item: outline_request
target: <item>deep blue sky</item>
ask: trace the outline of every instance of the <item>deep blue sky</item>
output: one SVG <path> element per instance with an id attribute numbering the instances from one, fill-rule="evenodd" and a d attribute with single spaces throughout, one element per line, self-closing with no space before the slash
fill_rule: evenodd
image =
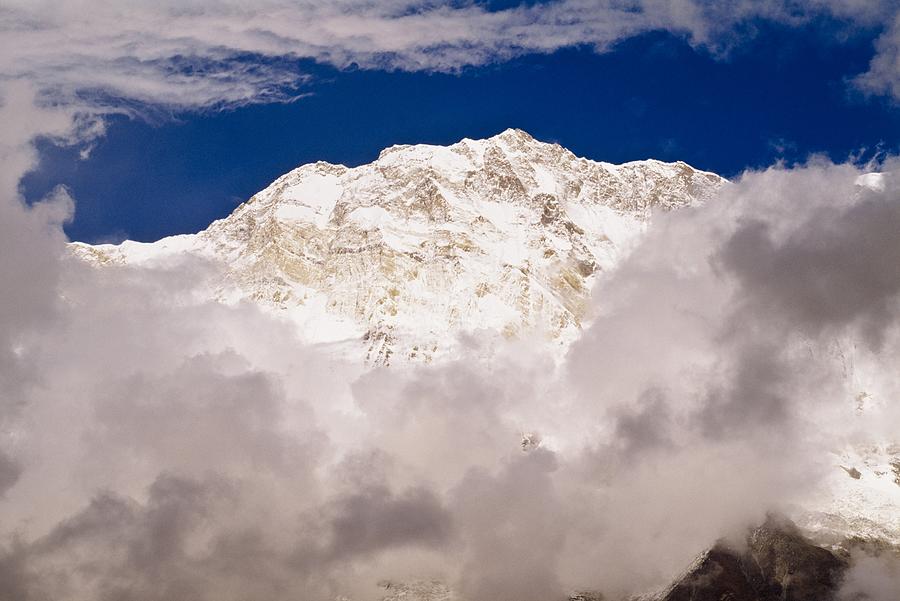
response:
<path id="1" fill-rule="evenodd" d="M 800 30 L 766 26 L 724 59 L 693 48 L 671 34 L 653 33 L 621 43 L 613 51 L 599 56 L 586 49 L 571 49 L 463 72 L 457 75 L 332 69 L 303 61 L 297 68 L 313 74 L 309 96 L 289 105 L 260 105 L 227 112 L 181 115 L 174 120 L 153 123 L 117 118 L 87 160 L 79 160 L 76 150 L 40 144 L 41 164 L 21 182 L 26 199 L 34 202 L 57 184 L 68 185 L 76 199 L 76 216 L 66 231 L 72 239 L 90 241 L 145 240 L 202 229 L 277 177 L 300 164 L 317 160 L 356 165 L 372 161 L 383 147 L 399 143 L 452 143 L 464 137 L 485 137 L 516 126 L 543 140 L 559 142 L 581 156 L 613 162 L 650 158 L 681 160 L 731 177 L 747 167 L 764 167 L 779 159 L 802 161 L 811 153 L 825 153 L 838 161 L 862 150 L 868 156 L 878 149 L 896 153 L 900 147 L 900 108 L 884 99 L 862 98 L 846 81 L 866 69 L 873 52 L 874 30 L 840 42 L 827 23 Z"/>

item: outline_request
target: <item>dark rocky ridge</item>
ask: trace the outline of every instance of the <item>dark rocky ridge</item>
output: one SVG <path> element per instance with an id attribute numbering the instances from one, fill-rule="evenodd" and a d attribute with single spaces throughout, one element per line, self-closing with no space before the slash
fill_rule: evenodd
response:
<path id="1" fill-rule="evenodd" d="M 646 601 L 830 601 L 834 598 L 848 564 L 846 560 L 826 549 L 815 545 L 803 537 L 795 525 L 786 519 L 770 516 L 763 525 L 753 529 L 748 534 L 745 548 L 738 549 L 724 542 L 718 543 L 699 557 L 694 564 L 665 591 L 646 599 Z"/>
<path id="2" fill-rule="evenodd" d="M 690 566 L 671 585 L 660 591 L 627 598 L 605 596 L 601 591 L 580 591 L 569 595 L 567 601 L 877 601 L 866 594 L 851 591 L 850 596 L 838 596 L 845 576 L 851 566 L 851 553 L 871 557 L 890 555 L 900 561 L 900 549 L 886 542 L 872 539 L 846 539 L 832 551 L 808 541 L 794 523 L 783 517 L 771 514 L 762 525 L 749 530 L 744 540 L 733 543 L 720 541 L 698 556 Z M 437 580 L 407 583 L 381 582 L 386 594 L 380 601 L 464 601 L 449 586 Z M 896 600 L 900 601 L 900 590 Z"/>

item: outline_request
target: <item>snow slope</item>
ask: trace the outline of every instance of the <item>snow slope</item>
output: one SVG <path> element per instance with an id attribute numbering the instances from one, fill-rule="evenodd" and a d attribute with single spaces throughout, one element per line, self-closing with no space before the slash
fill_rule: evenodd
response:
<path id="1" fill-rule="evenodd" d="M 542 334 L 559 347 L 576 338 L 586 315 L 588 293 L 598 274 L 614 266 L 644 229 L 653 210 L 666 210 L 705 200 L 725 181 L 717 175 L 696 170 L 685 164 L 644 161 L 614 165 L 579 158 L 558 145 L 539 142 L 520 130 L 508 130 L 487 140 L 464 140 L 449 147 L 421 145 L 388 147 L 374 163 L 354 168 L 320 162 L 295 168 L 200 234 L 175 236 L 149 244 L 127 241 L 119 245 L 72 244 L 76 254 L 96 264 L 155 265 L 192 255 L 220 264 L 226 275 L 209 292 L 227 303 L 249 299 L 281 312 L 296 324 L 307 342 L 322 344 L 343 355 L 361 355 L 369 364 L 389 364 L 398 360 L 428 361 L 453 352 L 461 335 L 481 330 L 512 338 L 525 332 Z"/>

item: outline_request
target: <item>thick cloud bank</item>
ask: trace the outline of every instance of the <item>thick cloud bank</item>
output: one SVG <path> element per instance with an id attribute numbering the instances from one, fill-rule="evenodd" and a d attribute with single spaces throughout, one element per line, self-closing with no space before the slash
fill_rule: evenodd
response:
<path id="1" fill-rule="evenodd" d="M 858 167 L 814 162 L 805 167 L 746 174 L 705 206 L 659 216 L 642 245 L 595 290 L 596 318 L 562 365 L 516 342 L 492 358 L 372 371 L 322 358 L 281 322 L 250 305 L 228 306 L 205 300 L 198 291 L 219 276 L 210 264 L 179 262 L 155 269 L 124 267 L 91 268 L 66 256 L 60 226 L 71 203 L 63 192 L 30 210 L 8 188 L 2 201 L 0 270 L 4 279 L 0 307 L 3 545 L 0 555 L 0 599 L 284 599 L 379 598 L 379 580 L 439 579 L 451 583 L 467 599 L 555 600 L 573 589 L 600 589 L 614 597 L 664 584 L 717 537 L 738 534 L 773 508 L 793 512 L 834 468 L 828 453 L 839 445 L 890 440 L 900 419 L 896 400 L 900 299 L 900 178 L 894 161 L 887 161 L 880 176 L 863 178 Z M 847 595 L 884 589 L 897 572 L 887 559 L 860 557 L 847 583 Z M 860 379 L 841 370 L 843 356 L 866 368 L 866 393 L 878 401 L 860 412 L 855 401 Z M 522 450 L 522 432 L 540 432 L 544 444 Z M 27 163 L 27 143 L 6 150 Z"/>
<path id="2" fill-rule="evenodd" d="M 0 8 L 0 347 L 0 599 L 199 600 L 377 598 L 379 580 L 442 579 L 471 599 L 554 600 L 572 589 L 601 589 L 613 597 L 663 584 L 710 542 L 760 520 L 767 510 L 801 508 L 834 465 L 828 453 L 841 445 L 884 442 L 896 436 L 900 305 L 900 169 L 893 159 L 873 167 L 884 174 L 860 181 L 861 168 L 823 163 L 746 174 L 705 206 L 658 217 L 644 243 L 595 290 L 596 317 L 561 367 L 528 343 L 512 343 L 489 360 L 463 359 L 436 366 L 373 371 L 323 358 L 283 323 L 251 305 L 226 306 L 205 299 L 201 291 L 220 274 L 203 262 L 178 262 L 152 269 L 90 268 L 67 256 L 61 226 L 74 206 L 65 189 L 28 208 L 16 190 L 20 178 L 34 163 L 34 136 L 83 141 L 102 133 L 101 115 L 144 108 L 199 109 L 290 98 L 305 81 L 288 60 L 305 56 L 338 65 L 445 70 L 583 43 L 602 50 L 619 39 L 652 29 L 670 29 L 711 47 L 727 47 L 747 18 L 757 16 L 798 23 L 825 13 L 884 30 L 872 68 L 858 83 L 876 92 L 897 93 L 895 5 L 891 2 L 736 3 L 725 13 L 712 2 L 607 3 L 566 0 L 489 13 L 479 4 L 398 2 L 262 2 L 249 9 L 237 3 L 4 2 Z M 886 558 L 859 557 L 845 587 L 846 595 L 883 595 L 896 581 L 896 568 Z M 545 442 L 521 449 L 523 431 Z"/>

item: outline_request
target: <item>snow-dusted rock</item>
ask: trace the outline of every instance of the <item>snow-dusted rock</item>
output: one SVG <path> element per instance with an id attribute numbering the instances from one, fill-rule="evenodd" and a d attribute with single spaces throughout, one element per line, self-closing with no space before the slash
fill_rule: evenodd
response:
<path id="1" fill-rule="evenodd" d="M 551 344 L 563 346 L 577 336 L 586 314 L 588 295 L 597 274 L 614 266 L 645 228 L 652 211 L 676 208 L 708 199 L 726 180 L 683 164 L 649 160 L 615 165 L 580 158 L 558 145 L 539 142 L 521 130 L 508 130 L 487 140 L 463 140 L 449 147 L 422 145 L 388 147 L 373 163 L 354 168 L 320 162 L 299 166 L 201 233 L 167 238 L 150 244 L 127 241 L 119 245 L 72 244 L 73 252 L 96 264 L 150 265 L 195 255 L 221 264 L 225 275 L 210 293 L 224 301 L 251 299 L 296 321 L 305 340 L 330 346 L 333 352 L 363 356 L 370 364 L 389 364 L 398 360 L 427 361 L 452 353 L 461 334 L 478 331 L 511 337 L 527 332 L 544 333 Z"/>

